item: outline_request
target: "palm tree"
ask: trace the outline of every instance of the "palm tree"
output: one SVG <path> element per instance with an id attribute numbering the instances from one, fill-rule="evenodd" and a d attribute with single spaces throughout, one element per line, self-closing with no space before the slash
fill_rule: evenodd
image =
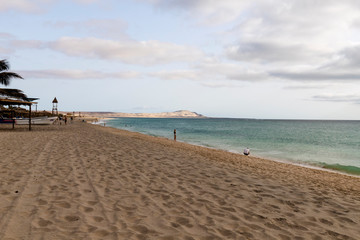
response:
<path id="1" fill-rule="evenodd" d="M 3 97 L 10 97 L 27 101 L 29 100 L 25 93 L 24 95 L 23 90 L 16 89 L 0 88 L 0 99 L 3 95 Z"/>
<path id="2" fill-rule="evenodd" d="M 19 74 L 7 71 L 10 67 L 8 62 L 4 59 L 5 60 L 0 60 L 0 84 L 1 84 L 6 86 L 10 84 L 10 80 L 13 78 L 18 78 L 23 79 Z M 27 97 L 21 90 L 17 89 L 0 88 L 0 98 L 1 96 L 6 97 L 11 97 L 19 99 L 25 100 L 29 99 Z"/>
<path id="3" fill-rule="evenodd" d="M 0 84 L 5 85 L 5 86 L 9 85 L 11 78 L 18 78 L 23 79 L 19 74 L 11 72 L 6 71 L 9 70 L 10 67 L 8 62 L 4 59 L 5 60 L 0 60 Z"/>

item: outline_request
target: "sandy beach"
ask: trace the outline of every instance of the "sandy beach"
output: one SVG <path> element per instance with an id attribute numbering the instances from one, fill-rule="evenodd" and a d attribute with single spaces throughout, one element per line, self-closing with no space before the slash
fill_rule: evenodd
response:
<path id="1" fill-rule="evenodd" d="M 0 125 L 1 146 L 0 157 L 0 240 L 35 239 L 258 239 L 360 239 L 360 178 L 302 167 L 200 147 L 165 139 L 79 122 L 67 125 L 33 126 L 33 131 L 29 132 L 26 127 L 17 126 L 14 131 Z"/>

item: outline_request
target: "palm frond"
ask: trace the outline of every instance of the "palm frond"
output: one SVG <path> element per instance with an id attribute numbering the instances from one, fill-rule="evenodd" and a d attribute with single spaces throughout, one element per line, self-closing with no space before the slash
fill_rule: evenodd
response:
<path id="1" fill-rule="evenodd" d="M 26 94 L 24 94 L 22 90 L 16 89 L 0 88 L 0 96 L 7 97 L 15 98 L 17 99 L 21 99 L 27 101 L 28 101 Z"/>
<path id="2" fill-rule="evenodd" d="M 8 61 L 4 59 L 5 60 L 0 60 L 0 71 L 4 71 L 9 70 L 10 67 Z"/>
<path id="3" fill-rule="evenodd" d="M 0 84 L 2 84 L 6 86 L 9 85 L 11 79 L 14 78 L 18 78 L 23 79 L 19 74 L 11 72 L 1 72 L 0 75 Z"/>

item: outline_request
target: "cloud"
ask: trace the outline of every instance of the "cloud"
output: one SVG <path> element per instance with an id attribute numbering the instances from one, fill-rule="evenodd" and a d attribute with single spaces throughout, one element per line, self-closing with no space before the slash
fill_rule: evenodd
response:
<path id="1" fill-rule="evenodd" d="M 163 70 L 165 71 L 153 72 L 148 74 L 148 76 L 162 79 L 167 80 L 195 80 L 195 81 L 200 79 L 199 72 L 192 70 L 166 70 L 168 71 Z"/>
<path id="2" fill-rule="evenodd" d="M 44 11 L 45 8 L 50 4 L 54 3 L 57 0 L 10 0 L 12 1 L 6 0 L 0 0 L 0 12 L 10 11 L 10 10 L 23 12 L 30 13 L 38 13 Z"/>
<path id="3" fill-rule="evenodd" d="M 328 63 L 324 64 L 325 65 L 320 68 L 323 70 L 330 70 L 330 71 L 335 69 L 340 70 L 344 70 L 344 69 L 348 71 L 351 70 L 357 70 L 360 63 L 360 45 L 358 44 L 357 44 L 352 46 L 346 47 L 342 49 L 336 53 L 334 53 L 332 59 L 330 59 Z"/>
<path id="4" fill-rule="evenodd" d="M 320 95 L 316 95 L 312 97 L 313 100 L 318 101 L 335 102 L 339 102 L 339 103 L 343 102 L 347 103 L 360 104 L 360 95 L 355 94 L 349 95 L 343 95 L 327 94 L 324 94 Z"/>
<path id="5" fill-rule="evenodd" d="M 299 81 L 332 81 L 336 80 L 349 81 L 356 81 L 360 80 L 360 74 L 359 72 L 355 73 L 351 72 L 334 72 L 312 71 L 295 72 L 279 71 L 273 71 L 269 73 L 272 76 L 284 79 Z"/>
<path id="6" fill-rule="evenodd" d="M 335 81 L 348 82 L 360 81 L 360 71 L 358 67 L 360 63 L 360 45 L 353 45 L 355 46 L 346 47 L 332 54 L 327 61 L 320 61 L 321 64 L 312 66 L 310 64 L 305 67 L 300 67 L 296 70 L 278 70 L 274 68 L 269 71 L 269 74 L 274 77 L 283 79 L 299 81 L 319 81 L 323 82 L 326 81 L 331 82 Z"/>
<path id="7" fill-rule="evenodd" d="M 0 0 L 0 12 L 11 11 L 16 11 L 28 13 L 42 13 L 50 7 L 51 5 L 61 1 L 62 0 Z M 72 2 L 80 4 L 90 4 L 98 2 L 100 2 L 100 0 L 70 0 L 70 2 Z"/>
<path id="8" fill-rule="evenodd" d="M 15 51 L 9 48 L 0 47 L 0 54 L 3 55 L 8 55 L 14 52 Z M 5 57 L 3 56 L 2 56 L 3 58 Z"/>
<path id="9" fill-rule="evenodd" d="M 259 62 L 264 64 L 278 62 L 301 62 L 309 60 L 316 62 L 322 59 L 327 55 L 323 54 L 320 54 L 315 51 L 308 49 L 304 46 L 299 44 L 277 43 L 265 42 L 255 41 L 257 42 L 240 43 L 236 45 L 226 48 L 226 54 L 230 59 L 240 61 L 247 61 L 245 62 L 254 61 Z"/>
<path id="10" fill-rule="evenodd" d="M 108 38 L 120 40 L 130 40 L 130 37 L 126 34 L 126 30 L 129 24 L 120 19 L 87 19 L 89 20 L 70 22 L 66 21 L 50 22 L 47 23 L 48 26 L 58 28 L 69 28 L 73 30 L 77 33 L 86 33 L 91 36 L 96 37 Z"/>
<path id="11" fill-rule="evenodd" d="M 185 11 L 190 18 L 197 18 L 201 23 L 209 25 L 217 25 L 233 21 L 241 15 L 243 11 L 256 2 L 258 0 L 249 1 L 251 0 L 228 0 L 224 1 L 214 0 L 137 0 L 139 1 L 146 2 L 152 4 L 156 7 L 168 11 L 169 9 L 178 11 L 179 10 Z"/>
<path id="12" fill-rule="evenodd" d="M 83 80 L 94 79 L 130 79 L 141 78 L 141 74 L 137 72 L 130 71 L 118 72 L 113 72 L 111 73 L 107 72 L 83 70 L 25 70 L 21 71 L 20 69 L 19 74 L 25 78 L 38 79 L 53 79 L 76 80 L 80 80 L 85 79 Z"/>
<path id="13" fill-rule="evenodd" d="M 213 59 L 210 58 L 200 64 L 195 65 L 194 68 L 199 72 L 201 72 L 205 79 L 219 79 L 243 81 L 251 81 L 249 82 L 266 80 L 268 78 L 268 74 L 266 73 L 265 69 L 259 68 L 256 66 L 252 66 L 250 67 L 246 65 L 241 65 L 237 63 L 224 62 L 220 59 L 213 58 Z"/>
<path id="14" fill-rule="evenodd" d="M 4 32 L 0 32 L 0 39 L 3 40 L 15 39 L 15 36 L 9 33 Z"/>
<path id="15" fill-rule="evenodd" d="M 49 43 L 48 46 L 53 50 L 61 52 L 69 56 L 74 56 L 88 58 L 93 58 L 109 60 L 115 60 L 130 64 L 151 65 L 172 63 L 175 62 L 191 62 L 199 59 L 204 55 L 201 51 L 193 47 L 158 41 L 144 41 L 140 42 L 132 41 L 121 41 L 107 40 L 96 38 L 85 38 L 63 37 L 56 41 Z"/>
<path id="16" fill-rule="evenodd" d="M 9 1 L 5 0 L 1 0 L 0 3 L 0 11 L 17 10 L 27 12 L 32 12 L 39 9 L 36 3 L 31 3 L 30 1 L 26 0 Z"/>
<path id="17" fill-rule="evenodd" d="M 46 43 L 43 42 L 38 40 L 13 40 L 9 42 L 11 47 L 16 49 L 17 48 L 24 48 L 37 49 L 46 48 Z"/>
<path id="18" fill-rule="evenodd" d="M 266 72 L 261 70 L 249 69 L 245 67 L 242 67 L 237 64 L 225 63 L 220 62 L 216 60 L 208 60 L 201 63 L 194 65 L 188 69 L 176 70 L 165 70 L 157 72 L 150 73 L 149 76 L 158 78 L 166 80 L 189 80 L 196 81 L 204 83 L 208 83 L 212 82 L 212 86 L 224 86 L 224 84 L 214 84 L 214 82 L 222 82 L 232 80 L 247 82 L 262 81 L 268 79 L 269 77 Z"/>
<path id="19" fill-rule="evenodd" d="M 233 84 L 233 83 L 216 82 L 204 82 L 200 84 L 202 85 L 202 86 L 210 88 L 242 88 L 243 86 Z"/>
<path id="20" fill-rule="evenodd" d="M 308 84 L 304 85 L 299 85 L 285 86 L 284 89 L 295 90 L 305 90 L 318 89 L 322 89 L 327 86 L 319 85 Z"/>
<path id="21" fill-rule="evenodd" d="M 350 0 L 340 1 L 331 0 L 326 2 L 305 0 L 303 1 L 258 1 L 243 11 L 243 17 L 234 22 L 234 26 L 221 35 L 230 42 L 224 49 L 225 55 L 229 60 L 236 61 L 246 65 L 253 64 L 259 68 L 263 67 L 268 72 L 271 80 L 275 77 L 287 80 L 325 81 L 344 80 L 358 80 L 357 71 L 352 71 L 360 62 L 360 50 L 358 46 L 358 27 L 355 23 L 359 21 L 359 2 Z"/>
<path id="22" fill-rule="evenodd" d="M 75 2 L 83 4 L 91 4 L 97 2 L 99 2 L 99 0 L 72 0 Z"/>
<path id="23" fill-rule="evenodd" d="M 207 79 L 248 81 L 275 80 L 314 82 L 355 81 L 359 80 L 360 75 L 356 68 L 360 62 L 360 47 L 357 46 L 358 40 L 360 2 L 353 0 L 346 0 L 342 1 L 330 0 L 325 3 L 321 1 L 303 0 L 304 1 L 270 0 L 239 1 L 231 0 L 226 1 L 208 0 L 138 0 L 152 4 L 157 9 L 179 11 L 203 23 L 221 25 L 229 28 L 218 35 L 225 47 L 220 63 L 210 63 L 205 62 L 181 71 L 158 72 L 158 76 L 165 79 Z"/>

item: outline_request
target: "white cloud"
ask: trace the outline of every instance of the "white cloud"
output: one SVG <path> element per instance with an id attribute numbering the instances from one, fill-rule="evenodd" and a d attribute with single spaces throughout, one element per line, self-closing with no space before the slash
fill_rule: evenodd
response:
<path id="1" fill-rule="evenodd" d="M 338 94 L 328 93 L 326 94 L 322 94 L 313 96 L 312 99 L 316 101 L 336 102 L 340 103 L 343 102 L 347 103 L 360 104 L 360 95 L 358 94 Z"/>
<path id="2" fill-rule="evenodd" d="M 120 19 L 87 19 L 89 20 L 71 22 L 67 21 L 49 22 L 47 24 L 48 26 L 58 28 L 68 28 L 78 33 L 86 33 L 93 37 L 98 37 L 115 39 L 120 40 L 128 40 L 131 38 L 126 34 L 126 30 L 129 24 Z"/>
<path id="3" fill-rule="evenodd" d="M 202 82 L 201 85 L 205 87 L 212 88 L 241 88 L 244 87 L 240 85 L 236 85 L 232 83 L 220 82 Z"/>
<path id="4" fill-rule="evenodd" d="M 64 37 L 49 44 L 49 47 L 54 50 L 61 52 L 69 56 L 75 56 L 87 58 L 94 58 L 112 60 L 117 60 L 125 63 L 132 64 L 149 65 L 164 64 L 176 62 L 191 62 L 199 59 L 204 55 L 201 51 L 193 47 L 158 41 L 144 41 L 140 42 L 132 41 L 121 41 L 107 40 L 95 38 L 84 38 Z"/>
<path id="5" fill-rule="evenodd" d="M 75 2 L 83 4 L 91 4 L 92 3 L 99 2 L 99 0 L 72 0 Z"/>
<path id="6" fill-rule="evenodd" d="M 326 59 L 327 53 L 319 53 L 311 49 L 307 49 L 306 47 L 299 44 L 277 43 L 272 43 L 268 41 L 259 42 L 261 41 L 254 42 L 248 42 L 250 43 L 243 42 L 237 45 L 226 48 L 227 56 L 231 59 L 239 61 L 254 61 L 265 64 L 277 62 L 301 62 L 310 60 L 313 62 L 317 62 Z"/>
<path id="7" fill-rule="evenodd" d="M 45 48 L 46 46 L 46 44 L 44 42 L 36 40 L 13 40 L 9 42 L 11 47 L 16 49 L 19 48 L 28 48 L 33 49 L 31 48 L 38 49 Z"/>
<path id="8" fill-rule="evenodd" d="M 325 64 L 321 68 L 322 70 L 333 71 L 334 69 L 337 70 L 357 71 L 360 63 L 360 44 L 356 44 L 358 45 L 348 46 L 334 54 L 332 58 Z"/>
<path id="9" fill-rule="evenodd" d="M 193 65 L 190 69 L 174 70 L 165 70 L 148 74 L 152 77 L 155 77 L 166 80 L 191 80 L 200 82 L 202 84 L 209 84 L 213 87 L 218 86 L 224 87 L 226 85 L 218 83 L 230 80 L 234 81 L 233 80 L 245 82 L 250 82 L 266 80 L 270 77 L 267 73 L 259 69 L 252 68 L 242 67 L 237 64 L 227 63 L 218 62 L 217 60 L 208 60 L 199 64 Z M 230 84 L 225 84 L 228 86 Z"/>
<path id="10" fill-rule="evenodd" d="M 199 80 L 201 77 L 198 72 L 197 72 L 193 70 L 174 70 L 170 71 L 171 70 L 164 71 L 166 70 L 163 71 L 155 72 L 147 74 L 150 75 L 148 76 L 167 80 Z"/>
<path id="11" fill-rule="evenodd" d="M 78 80 L 85 79 L 83 80 L 94 79 L 128 79 L 141 78 L 141 74 L 137 72 L 132 71 L 116 72 L 103 72 L 99 71 L 79 70 L 25 70 L 21 71 L 21 69 L 18 73 L 25 78 L 40 79 L 53 79 L 74 80 Z"/>
<path id="12" fill-rule="evenodd" d="M 50 5 L 62 1 L 60 0 L 0 0 L 0 12 L 11 11 L 18 11 L 28 13 L 40 13 L 45 11 Z M 98 2 L 100 2 L 100 0 L 71 0 L 72 2 L 80 4 L 90 4 Z"/>
<path id="13" fill-rule="evenodd" d="M 168 9 L 178 10 L 181 9 L 187 12 L 191 18 L 197 18 L 201 23 L 205 24 L 209 24 L 216 25 L 221 24 L 232 21 L 239 17 L 242 13 L 246 9 L 258 0 L 228 0 L 224 1 L 214 0 L 137 0 L 140 1 L 147 2 L 152 4 L 158 8 L 169 10 Z"/>
<path id="14" fill-rule="evenodd" d="M 182 10 L 191 16 L 209 24 L 222 24 L 229 29 L 221 34 L 221 40 L 224 45 L 224 56 L 228 59 L 223 59 L 214 65 L 207 63 L 202 64 L 194 69 L 198 74 L 197 79 L 201 76 L 222 79 L 246 80 L 250 81 L 259 80 L 272 80 L 276 79 L 303 81 L 353 81 L 360 80 L 360 76 L 355 68 L 360 64 L 359 19 L 360 2 L 355 0 L 346 0 L 342 1 L 330 0 L 325 2 L 309 0 L 264 0 L 244 1 L 230 0 L 226 1 L 208 0 L 138 0 L 152 4 L 161 9 Z M 182 74 L 174 72 L 180 78 Z"/>
<path id="15" fill-rule="evenodd" d="M 48 5 L 56 1 L 54 0 L 5 0 L 0 0 L 0 12 L 8 11 L 11 10 L 24 12 L 29 13 L 40 12 L 44 10 Z"/>
<path id="16" fill-rule="evenodd" d="M 304 71 L 300 72 L 280 71 L 274 71 L 269 73 L 271 74 L 269 75 L 276 77 L 284 79 L 300 81 L 360 81 L 360 73 L 359 71 L 355 72 L 348 72 L 346 71 L 342 72 L 314 71 Z"/>
<path id="17" fill-rule="evenodd" d="M 0 11 L 14 10 L 18 10 L 28 12 L 30 12 L 38 9 L 37 4 L 31 3 L 30 1 L 26 0 L 10 0 L 12 1 L 5 0 L 1 0 L 0 3 Z"/>
<path id="18" fill-rule="evenodd" d="M 0 39 L 6 40 L 11 39 L 15 39 L 15 36 L 9 33 L 4 32 L 0 32 Z"/>

